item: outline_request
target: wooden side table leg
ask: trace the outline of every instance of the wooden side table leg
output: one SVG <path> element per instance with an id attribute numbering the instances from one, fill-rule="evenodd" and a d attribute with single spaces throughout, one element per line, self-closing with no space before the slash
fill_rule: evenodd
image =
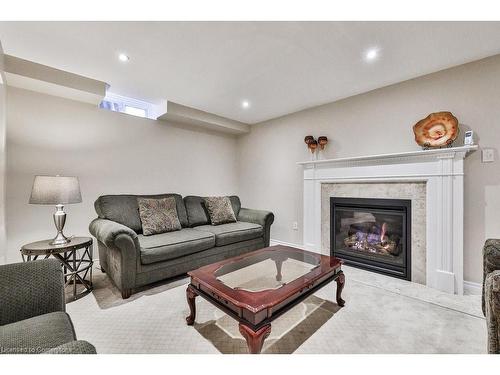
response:
<path id="1" fill-rule="evenodd" d="M 76 262 L 77 250 L 73 250 L 73 270 L 75 273 L 73 276 L 73 300 L 76 300 L 77 286 L 77 269 Z"/>
<path id="2" fill-rule="evenodd" d="M 67 276 L 68 270 L 65 264 L 61 262 L 62 264 L 64 277 L 65 285 L 68 281 L 68 277 Z M 66 255 L 64 254 L 63 253 L 62 258 L 65 258 Z M 61 261 L 60 258 L 59 260 Z"/>
<path id="3" fill-rule="evenodd" d="M 93 244 L 92 244 L 87 248 L 90 265 L 90 288 L 93 289 L 93 263 L 94 265 L 93 258 Z"/>
<path id="4" fill-rule="evenodd" d="M 190 285 L 187 288 L 186 292 L 187 300 L 190 310 L 190 314 L 186 319 L 187 325 L 193 325 L 195 321 L 196 315 L 196 308 L 195 299 L 198 295 L 195 289 L 195 288 Z"/>
<path id="5" fill-rule="evenodd" d="M 336 280 L 337 285 L 336 298 L 337 304 L 341 307 L 343 307 L 345 305 L 345 301 L 341 298 L 341 294 L 345 284 L 345 276 L 343 272 L 341 271 L 337 279 Z"/>
<path id="6" fill-rule="evenodd" d="M 260 354 L 263 346 L 264 340 L 270 335 L 271 331 L 271 326 L 272 325 L 268 324 L 260 328 L 259 330 L 255 331 L 249 327 L 244 324 L 239 323 L 239 330 L 242 335 L 246 340 L 250 355 L 251 354 Z"/>

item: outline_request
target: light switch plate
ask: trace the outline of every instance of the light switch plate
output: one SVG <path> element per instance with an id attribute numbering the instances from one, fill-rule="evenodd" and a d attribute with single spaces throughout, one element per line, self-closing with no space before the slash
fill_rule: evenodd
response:
<path id="1" fill-rule="evenodd" d="M 482 162 L 485 163 L 494 162 L 495 157 L 494 150 L 495 149 L 489 148 L 484 148 L 486 149 L 482 149 Z"/>

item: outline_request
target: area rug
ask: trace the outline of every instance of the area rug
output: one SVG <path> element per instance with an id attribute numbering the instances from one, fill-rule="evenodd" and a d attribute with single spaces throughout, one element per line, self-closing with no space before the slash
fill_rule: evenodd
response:
<path id="1" fill-rule="evenodd" d="M 273 322 L 271 335 L 264 344 L 263 353 L 297 354 L 302 353 L 486 353 L 486 331 L 485 322 L 480 311 L 480 297 L 446 295 L 421 285 L 345 267 L 346 281 L 343 297 L 346 301 L 345 307 L 339 308 L 335 302 L 335 283 L 328 285 Z M 97 270 L 94 274 L 94 292 L 67 305 L 67 310 L 72 318 L 78 338 L 87 340 L 96 346 L 98 353 L 182 353 L 241 354 L 247 352 L 245 343 L 238 331 L 238 323 L 201 298 L 196 299 L 197 311 L 195 326 L 186 326 L 185 317 L 190 314 L 184 293 L 189 279 L 184 277 L 156 284 L 141 290 L 126 300 L 121 299 L 120 294 L 106 275 Z"/>

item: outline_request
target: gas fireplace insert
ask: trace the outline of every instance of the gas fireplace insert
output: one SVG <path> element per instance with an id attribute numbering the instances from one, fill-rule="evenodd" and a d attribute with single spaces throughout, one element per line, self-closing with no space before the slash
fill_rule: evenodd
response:
<path id="1" fill-rule="evenodd" d="M 411 200 L 393 199 L 359 198 L 342 198 L 330 197 L 330 233 L 331 255 L 344 260 L 346 264 L 384 274 L 404 279 L 411 280 Z"/>

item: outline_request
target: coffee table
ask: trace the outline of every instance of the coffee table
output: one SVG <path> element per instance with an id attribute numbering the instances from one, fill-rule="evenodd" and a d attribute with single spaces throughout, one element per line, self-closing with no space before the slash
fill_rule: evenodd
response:
<path id="1" fill-rule="evenodd" d="M 239 331 L 245 339 L 250 353 L 260 353 L 265 339 L 270 335 L 272 321 L 332 281 L 337 281 L 336 301 L 339 306 L 344 306 L 345 302 L 340 296 L 345 282 L 345 277 L 341 269 L 342 262 L 340 259 L 303 250 L 296 248 L 278 245 L 262 249 L 202 267 L 187 274 L 192 278 L 186 292 L 190 313 L 186 320 L 188 325 L 194 325 L 196 313 L 195 298 L 201 296 L 239 322 Z"/>

